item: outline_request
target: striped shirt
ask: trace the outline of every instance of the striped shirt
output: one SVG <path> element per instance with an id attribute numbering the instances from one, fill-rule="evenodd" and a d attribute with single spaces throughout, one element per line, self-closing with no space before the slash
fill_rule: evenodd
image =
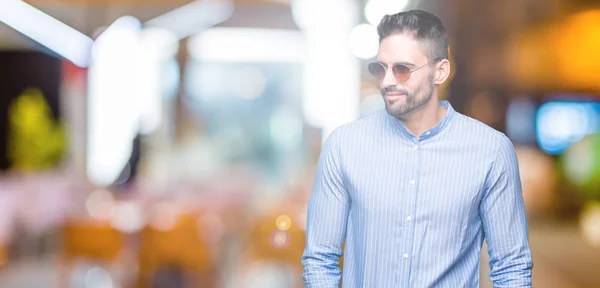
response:
<path id="1" fill-rule="evenodd" d="M 510 140 L 502 133 L 478 121 L 456 112 L 447 101 L 439 101 L 448 110 L 442 120 L 434 127 L 426 131 L 418 138 L 411 134 L 400 120 L 388 114 L 384 109 L 342 126 L 333 131 L 324 143 L 319 160 L 317 174 L 308 207 L 306 245 L 302 258 L 304 269 L 303 277 L 306 287 L 330 288 L 339 287 L 340 279 L 344 288 L 399 287 L 479 287 L 480 254 L 484 237 L 487 243 L 491 270 L 489 277 L 496 287 L 531 287 L 532 260 L 529 246 L 527 223 L 515 150 Z M 338 267 L 345 239 L 343 273 Z"/>

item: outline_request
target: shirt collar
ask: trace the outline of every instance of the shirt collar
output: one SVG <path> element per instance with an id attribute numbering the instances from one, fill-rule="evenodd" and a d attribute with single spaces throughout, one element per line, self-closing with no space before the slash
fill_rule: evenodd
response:
<path id="1" fill-rule="evenodd" d="M 392 126 L 395 130 L 408 139 L 421 141 L 432 137 L 438 134 L 446 128 L 456 113 L 451 104 L 446 100 L 439 101 L 441 106 L 445 107 L 447 111 L 439 123 L 435 126 L 423 132 L 421 136 L 417 139 L 406 127 L 402 121 L 391 115 L 386 111 L 385 113 L 387 118 L 389 119 Z"/>

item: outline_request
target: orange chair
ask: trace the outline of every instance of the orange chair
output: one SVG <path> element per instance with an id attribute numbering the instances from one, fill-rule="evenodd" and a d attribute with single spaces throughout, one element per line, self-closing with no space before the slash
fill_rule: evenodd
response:
<path id="1" fill-rule="evenodd" d="M 60 283 L 59 287 L 66 287 L 68 273 L 71 271 L 71 266 L 74 261 L 78 259 L 89 259 L 103 265 L 109 265 L 118 259 L 125 247 L 125 238 L 123 234 L 106 222 L 90 221 L 71 221 L 66 223 L 61 232 L 63 240 L 63 244 L 61 256 L 61 270 Z"/>
<path id="2" fill-rule="evenodd" d="M 251 230 L 242 258 L 239 268 L 240 272 L 258 262 L 266 262 L 279 263 L 287 266 L 296 271 L 297 278 L 297 287 L 303 287 L 301 276 L 303 269 L 301 262 L 301 258 L 305 248 L 306 238 L 306 232 L 298 225 L 294 224 L 296 217 L 285 218 L 284 214 L 271 213 L 271 214 L 260 219 Z M 340 267 L 342 269 L 343 257 L 340 258 Z M 282 221 L 280 217 L 287 220 Z"/>
<path id="3" fill-rule="evenodd" d="M 255 226 L 250 235 L 251 249 L 252 254 L 256 259 L 264 260 L 281 261 L 301 269 L 301 265 L 300 261 L 305 245 L 305 231 L 301 230 L 295 225 L 290 225 L 289 229 L 285 230 L 280 230 L 276 225 L 276 220 L 279 215 L 275 215 L 263 219 Z"/>
<path id="4" fill-rule="evenodd" d="M 161 230 L 149 225 L 142 230 L 140 237 L 139 264 L 139 269 L 138 287 L 148 287 L 158 269 L 165 267 L 175 267 L 185 271 L 189 285 L 188 287 L 215 287 L 217 284 L 217 273 L 213 273 L 216 269 L 215 260 L 210 247 L 201 237 L 202 225 L 198 221 L 198 213 L 185 213 L 177 216 L 176 221 L 173 226 L 167 229 Z"/>
<path id="5" fill-rule="evenodd" d="M 275 213 L 271 213 L 260 218 L 250 229 L 247 239 L 244 244 L 241 259 L 238 265 L 238 282 L 246 282 L 250 278 L 255 279 L 251 271 L 262 265 L 264 267 L 258 270 L 266 269 L 270 266 L 277 265 L 277 269 L 282 268 L 281 273 L 292 273 L 292 278 L 293 284 L 287 283 L 284 285 L 294 285 L 291 287 L 302 287 L 301 277 L 302 271 L 301 259 L 305 244 L 305 232 L 298 225 L 294 225 L 295 219 L 287 218 L 283 224 L 278 225 L 277 220 L 281 214 Z M 238 287 L 244 287 L 244 283 L 239 283 Z"/>
<path id="6" fill-rule="evenodd" d="M 5 265 L 7 261 L 7 257 L 5 247 L 4 245 L 0 244 L 0 268 Z"/>

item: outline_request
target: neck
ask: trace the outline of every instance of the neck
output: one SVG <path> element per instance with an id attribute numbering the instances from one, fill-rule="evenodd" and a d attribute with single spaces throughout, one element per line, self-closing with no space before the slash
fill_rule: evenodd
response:
<path id="1" fill-rule="evenodd" d="M 438 124 L 447 112 L 447 109 L 440 104 L 437 95 L 433 95 L 433 96 L 426 104 L 412 112 L 399 118 L 410 132 L 416 137 L 420 137 L 422 133 Z"/>

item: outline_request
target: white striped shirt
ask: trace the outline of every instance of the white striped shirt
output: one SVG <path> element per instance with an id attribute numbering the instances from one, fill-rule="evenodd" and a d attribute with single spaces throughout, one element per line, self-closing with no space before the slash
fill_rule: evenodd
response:
<path id="1" fill-rule="evenodd" d="M 502 133 L 478 121 L 456 112 L 447 101 L 439 101 L 448 111 L 440 122 L 417 138 L 410 133 L 401 121 L 382 110 L 340 127 L 333 131 L 325 142 L 320 156 L 317 173 L 308 208 L 306 245 L 302 259 L 304 270 L 303 277 L 306 287 L 328 288 L 339 287 L 340 277 L 344 288 L 399 287 L 479 287 L 479 266 L 482 243 L 485 237 L 489 250 L 491 272 L 489 276 L 495 287 L 531 287 L 532 260 L 528 240 L 528 231 L 516 155 L 511 141 Z M 345 238 L 343 273 L 338 266 Z"/>

